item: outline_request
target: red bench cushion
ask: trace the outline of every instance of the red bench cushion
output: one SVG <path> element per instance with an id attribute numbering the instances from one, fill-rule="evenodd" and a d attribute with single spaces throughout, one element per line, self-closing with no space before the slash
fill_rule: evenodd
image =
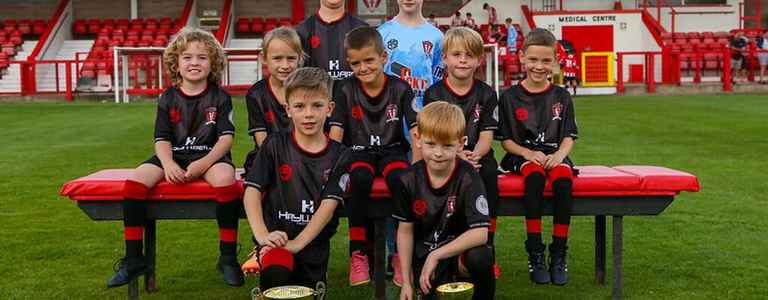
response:
<path id="1" fill-rule="evenodd" d="M 574 179 L 574 197 L 614 196 L 673 196 L 681 191 L 698 192 L 700 187 L 696 177 L 688 173 L 662 167 L 648 166 L 621 166 L 617 167 L 595 166 L 579 166 L 580 174 Z M 121 192 L 125 180 L 131 176 L 132 169 L 111 169 L 97 172 L 87 176 L 70 181 L 62 187 L 60 194 L 78 201 L 100 200 L 107 201 L 117 201 L 122 200 Z M 174 185 L 164 181 L 160 183 L 150 192 L 149 199 L 154 200 L 209 200 L 214 198 L 213 189 L 201 179 L 188 184 Z M 524 190 L 522 177 L 516 175 L 500 175 L 499 180 L 500 197 L 521 197 Z M 389 194 L 383 179 L 377 178 L 373 185 L 372 198 L 388 198 Z M 545 193 L 551 196 L 551 187 L 548 182 Z M 238 181 L 241 186 L 243 181 Z"/>

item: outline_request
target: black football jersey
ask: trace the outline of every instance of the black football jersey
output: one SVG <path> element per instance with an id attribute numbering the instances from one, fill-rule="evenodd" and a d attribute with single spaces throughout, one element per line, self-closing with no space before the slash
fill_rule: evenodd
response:
<path id="1" fill-rule="evenodd" d="M 346 34 L 357 27 L 368 26 L 366 22 L 354 16 L 347 14 L 337 20 L 326 22 L 316 14 L 306 19 L 298 25 L 296 29 L 301 39 L 304 51 L 309 57 L 303 66 L 312 67 L 318 67 L 327 71 L 330 77 L 336 80 L 347 78 L 353 75 L 350 67 L 347 62 L 346 52 L 343 46 Z"/>
<path id="2" fill-rule="evenodd" d="M 257 132 L 265 132 L 269 134 L 278 133 L 290 133 L 292 129 L 292 123 L 283 105 L 279 103 L 273 91 L 268 78 L 265 78 L 255 83 L 248 91 L 246 97 L 249 124 L 248 131 L 249 135 L 253 136 Z"/>
<path id="3" fill-rule="evenodd" d="M 290 240 L 294 238 L 303 230 L 322 201 L 343 201 L 343 194 L 349 179 L 347 162 L 348 149 L 336 141 L 329 140 L 326 148 L 316 153 L 307 152 L 298 145 L 291 133 L 269 135 L 258 152 L 254 162 L 257 167 L 247 173 L 244 184 L 257 189 L 265 194 L 262 204 L 263 215 L 266 227 L 270 232 L 276 230 L 285 231 Z M 317 240 L 327 240 L 335 233 L 338 221 L 335 216 L 318 236 Z"/>
<path id="4" fill-rule="evenodd" d="M 157 114 L 155 125 L 155 142 L 162 141 L 171 142 L 173 154 L 197 154 L 206 153 L 212 150 L 221 135 L 234 135 L 233 114 L 231 99 L 230 95 L 216 84 L 209 84 L 205 91 L 198 95 L 193 96 L 185 95 L 176 85 L 165 90 L 158 100 Z"/>
<path id="5" fill-rule="evenodd" d="M 456 167 L 448 180 L 442 187 L 435 189 L 430 184 L 426 163 L 422 160 L 409 167 L 400 177 L 402 188 L 394 192 L 394 208 L 393 217 L 401 221 L 414 223 L 414 256 L 418 258 L 424 258 L 432 251 L 450 242 L 471 228 L 484 227 L 490 226 L 490 221 L 488 203 L 482 179 L 473 166 L 462 160 L 457 160 Z"/>
<path id="6" fill-rule="evenodd" d="M 531 93 L 520 84 L 510 88 L 501 95 L 499 103 L 500 113 L 500 121 L 497 139 L 502 140 L 510 139 L 519 145 L 535 151 L 540 151 L 546 154 L 551 154 L 558 150 L 560 144 L 565 137 L 577 138 L 578 134 L 572 98 L 566 89 L 552 84 L 547 90 L 539 93 Z"/>
<path id="7" fill-rule="evenodd" d="M 386 81 L 382 92 L 375 97 L 369 96 L 363 88 L 362 83 L 355 77 L 348 78 L 335 84 L 333 96 L 336 106 L 328 125 L 341 127 L 344 131 L 343 144 L 356 151 L 365 150 L 387 149 L 401 147 L 407 152 L 409 145 L 404 132 L 403 118 L 410 124 L 415 124 L 417 113 L 411 105 L 414 94 L 409 84 L 401 79 L 390 75 L 384 75 Z"/>
<path id="8" fill-rule="evenodd" d="M 464 149 L 473 150 L 476 144 L 482 131 L 494 131 L 498 129 L 498 112 L 497 108 L 498 102 L 496 92 L 489 86 L 483 82 L 475 79 L 469 91 L 464 95 L 460 95 L 453 91 L 445 79 L 433 85 L 428 88 L 424 95 L 424 106 L 435 101 L 445 101 L 459 106 L 463 110 L 466 122 L 466 126 L 465 133 L 468 139 Z"/>

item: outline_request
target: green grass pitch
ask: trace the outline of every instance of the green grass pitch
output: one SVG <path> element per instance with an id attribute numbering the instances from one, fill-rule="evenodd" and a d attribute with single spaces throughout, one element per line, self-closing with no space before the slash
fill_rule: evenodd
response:
<path id="1" fill-rule="evenodd" d="M 656 217 L 630 217 L 625 219 L 624 296 L 633 299 L 721 299 L 762 298 L 768 296 L 768 233 L 768 179 L 765 153 L 768 148 L 768 107 L 765 95 L 732 95 L 724 96 L 652 97 L 579 97 L 575 99 L 580 132 L 572 157 L 577 164 L 648 164 L 665 166 L 697 174 L 702 185 L 701 193 L 682 193 L 664 213 Z M 155 111 L 154 103 L 135 103 L 127 105 L 87 103 L 56 103 L 10 104 L 0 104 L 0 132 L 4 133 L 0 156 L 0 299 L 29 299 L 56 298 L 117 299 L 126 297 L 126 288 L 105 289 L 105 282 L 112 273 L 113 262 L 123 254 L 122 222 L 93 222 L 71 201 L 57 195 L 60 186 L 67 181 L 101 169 L 134 167 L 152 154 L 152 134 Z M 247 299 L 256 280 L 251 277 L 243 288 L 226 287 L 214 267 L 218 253 L 215 220 L 199 221 L 162 221 L 158 223 L 158 293 L 140 295 L 149 299 Z M 504 276 L 498 281 L 497 299 L 604 299 L 610 297 L 611 288 L 594 283 L 593 218 L 577 217 L 573 222 L 569 256 L 570 282 L 566 287 L 536 286 L 528 280 L 523 242 L 523 219 L 506 217 L 499 220 L 496 248 Z M 328 299 L 370 299 L 373 287 L 347 288 L 346 225 L 344 220 L 333 240 Z M 245 106 L 241 97 L 235 99 L 237 135 L 232 155 L 240 166 L 249 147 Z M 251 245 L 247 223 L 240 221 L 241 260 L 247 254 Z M 545 219 L 545 233 L 550 232 L 551 220 Z M 398 290 L 390 285 L 391 300 Z"/>

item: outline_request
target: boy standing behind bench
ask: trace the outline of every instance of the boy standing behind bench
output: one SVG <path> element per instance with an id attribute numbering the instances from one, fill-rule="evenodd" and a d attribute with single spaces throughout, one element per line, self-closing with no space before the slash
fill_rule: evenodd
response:
<path id="1" fill-rule="evenodd" d="M 231 97 L 218 85 L 224 65 L 223 49 L 213 35 L 206 31 L 184 28 L 171 42 L 163 54 L 163 60 L 175 85 L 167 89 L 159 98 L 155 128 L 155 155 L 140 165 L 125 183 L 123 209 L 124 216 L 125 256 L 117 271 L 107 283 L 107 287 L 117 287 L 128 283 L 135 278 L 150 271 L 142 253 L 143 233 L 147 208 L 146 200 L 150 189 L 163 179 L 173 184 L 183 184 L 202 177 L 216 190 L 216 212 L 220 235 L 220 255 L 217 267 L 223 274 L 226 283 L 233 286 L 241 286 L 244 280 L 236 258 L 237 227 L 238 221 L 240 192 L 235 182 L 235 172 L 230 153 L 234 132 Z"/>
<path id="2" fill-rule="evenodd" d="M 330 137 L 352 148 L 352 157 L 350 171 L 350 201 L 346 203 L 348 214 L 350 242 L 350 285 L 354 286 L 364 284 L 370 281 L 368 259 L 365 249 L 367 214 L 371 190 L 375 176 L 381 176 L 385 178 L 389 190 L 397 190 L 395 183 L 399 173 L 408 166 L 406 154 L 410 147 L 404 132 L 404 117 L 409 124 L 415 122 L 416 113 L 410 104 L 414 96 L 411 88 L 408 83 L 396 77 L 385 74 L 383 70 L 387 57 L 380 34 L 373 27 L 359 27 L 348 33 L 344 46 L 347 52 L 347 58 L 355 76 L 338 82 L 334 86 L 333 98 L 336 103 L 336 108 L 330 121 Z"/>
<path id="3" fill-rule="evenodd" d="M 293 130 L 289 133 L 269 134 L 254 160 L 254 168 L 246 175 L 244 203 L 249 223 L 258 245 L 252 256 L 243 266 L 245 272 L 260 272 L 260 288 L 264 290 L 277 286 L 297 284 L 313 288 L 320 282 L 325 283 L 330 249 L 330 239 L 335 232 L 338 222 L 334 212 L 342 198 L 349 179 L 347 162 L 348 150 L 341 144 L 326 137 L 323 131 L 326 118 L 330 116 L 334 105 L 330 100 L 331 79 L 324 70 L 316 68 L 299 68 L 285 80 L 287 112 L 293 124 Z"/>
<path id="4" fill-rule="evenodd" d="M 527 238 L 525 248 L 529 255 L 529 276 L 532 281 L 539 284 L 551 283 L 564 286 L 567 282 L 566 246 L 573 202 L 571 198 L 573 173 L 573 164 L 568 157 L 577 136 L 574 107 L 571 97 L 566 89 L 552 84 L 547 80 L 556 62 L 555 38 L 548 30 L 538 28 L 533 30 L 526 36 L 521 60 L 526 70 L 526 78 L 517 85 L 510 88 L 501 95 L 499 103 L 500 118 L 499 139 L 507 153 L 501 163 L 502 168 L 523 175 L 525 186 L 523 200 L 525 214 Z M 543 213 L 545 183 L 549 178 L 554 193 L 553 202 L 553 242 L 549 246 L 550 257 L 548 269 L 546 264 L 541 232 L 541 217 Z"/>

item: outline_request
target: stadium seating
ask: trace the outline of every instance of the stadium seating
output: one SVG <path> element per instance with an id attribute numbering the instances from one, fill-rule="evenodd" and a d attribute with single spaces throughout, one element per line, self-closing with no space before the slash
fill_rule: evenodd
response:
<path id="1" fill-rule="evenodd" d="M 278 18 L 272 17 L 268 18 L 256 17 L 251 18 L 247 17 L 238 17 L 235 27 L 236 33 L 243 36 L 254 35 L 262 35 L 274 29 L 275 28 L 284 26 L 289 27 L 297 25 L 300 21 L 294 22 L 290 17 L 282 17 Z"/>

